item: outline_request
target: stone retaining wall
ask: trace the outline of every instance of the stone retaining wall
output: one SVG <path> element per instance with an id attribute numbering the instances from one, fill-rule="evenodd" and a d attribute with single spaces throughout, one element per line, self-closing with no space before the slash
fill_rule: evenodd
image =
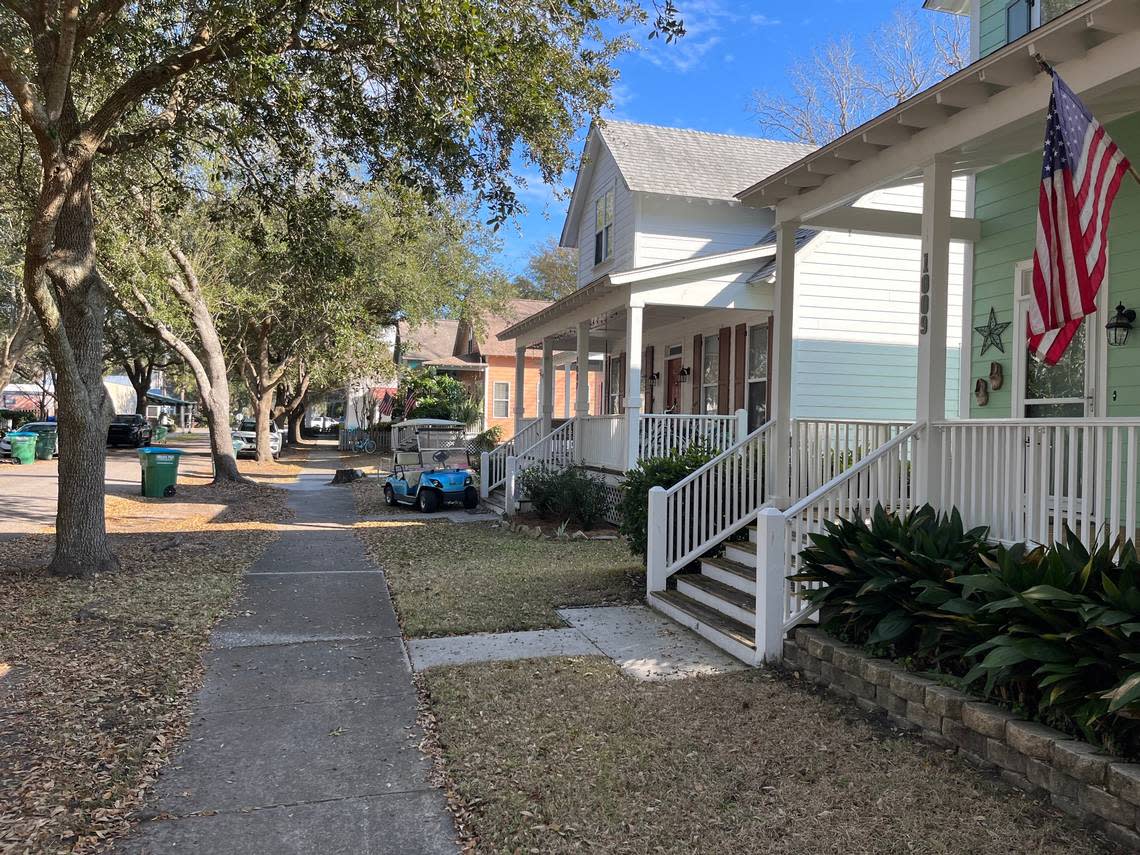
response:
<path id="1" fill-rule="evenodd" d="M 916 732 L 937 747 L 954 750 L 975 766 L 997 772 L 1004 781 L 1027 792 L 1048 798 L 1056 807 L 1103 830 L 1111 839 L 1140 851 L 1140 764 L 1130 764 L 1101 752 L 1086 743 L 1038 723 L 1021 720 L 1008 711 L 909 672 L 892 661 L 873 658 L 853 646 L 836 641 L 818 629 L 800 627 L 785 644 L 784 657 L 789 666 L 801 671 L 806 678 L 839 696 L 853 701 L 866 712 L 885 713 L 898 728 Z"/>

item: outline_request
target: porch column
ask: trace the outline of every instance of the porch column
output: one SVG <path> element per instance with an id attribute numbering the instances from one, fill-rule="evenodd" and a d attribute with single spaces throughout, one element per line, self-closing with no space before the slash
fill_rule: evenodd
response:
<path id="1" fill-rule="evenodd" d="M 916 421 L 929 425 L 918 442 L 915 503 L 939 502 L 941 496 L 941 434 L 930 427 L 930 422 L 944 420 L 946 387 L 949 259 L 951 212 L 952 171 L 949 160 L 940 157 L 924 169 L 922 228 L 922 250 L 920 280 L 920 300 Z"/>
<path id="2" fill-rule="evenodd" d="M 627 368 L 625 409 L 627 449 L 626 468 L 631 469 L 635 467 L 640 456 L 640 422 L 642 401 L 641 394 L 641 383 L 643 348 L 643 305 L 630 305 L 627 309 L 626 354 Z"/>
<path id="3" fill-rule="evenodd" d="M 516 347 L 516 357 L 514 391 L 514 413 L 515 425 L 514 434 L 517 435 L 521 432 L 525 418 L 525 400 L 524 391 L 525 385 L 526 347 Z"/>
<path id="4" fill-rule="evenodd" d="M 795 221 L 784 221 L 776 225 L 775 285 L 771 375 L 773 384 L 771 399 L 773 427 L 772 454 L 768 470 L 769 494 L 778 505 L 800 497 L 789 496 L 790 490 L 792 458 L 791 439 L 791 393 L 794 296 L 796 256 L 795 236 L 799 223 Z"/>
<path id="5" fill-rule="evenodd" d="M 553 359 L 553 341 L 549 338 L 544 338 L 542 344 L 540 416 L 542 420 L 542 436 L 551 433 L 554 403 L 554 385 L 555 369 Z"/>
<path id="6" fill-rule="evenodd" d="M 589 344 L 590 322 L 587 320 L 578 322 L 576 339 L 577 357 L 576 384 L 575 415 L 580 417 L 589 416 L 589 361 L 590 351 Z"/>

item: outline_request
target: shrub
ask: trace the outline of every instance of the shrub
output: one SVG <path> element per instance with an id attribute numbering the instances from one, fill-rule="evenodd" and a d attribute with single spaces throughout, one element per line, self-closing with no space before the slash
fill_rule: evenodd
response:
<path id="1" fill-rule="evenodd" d="M 644 557 L 647 551 L 648 527 L 648 495 L 651 488 L 655 486 L 670 488 L 715 457 L 717 453 L 714 448 L 701 441 L 666 456 L 640 460 L 637 467 L 627 472 L 619 509 L 621 520 L 620 531 L 626 538 L 632 554 Z"/>
<path id="2" fill-rule="evenodd" d="M 576 469 L 561 470 L 537 464 L 525 470 L 518 475 L 518 485 L 530 501 L 535 512 L 541 519 L 560 518 L 572 518 L 585 530 L 592 528 L 604 519 L 606 490 L 604 481 Z"/>
<path id="3" fill-rule="evenodd" d="M 992 546 L 984 541 L 985 529 L 964 530 L 957 512 L 940 517 L 928 506 L 900 518 L 877 509 L 869 523 L 859 519 L 829 524 L 803 553 L 803 568 L 793 579 L 827 585 L 806 595 L 821 608 L 821 622 L 828 631 L 854 642 L 875 646 L 893 657 L 911 657 L 913 665 L 938 668 L 961 685 L 997 699 L 1021 712 L 1129 757 L 1140 755 L 1140 561 L 1131 542 L 1098 543 L 1090 553 L 1068 528 L 1061 542 L 1049 547 Z"/>
<path id="4" fill-rule="evenodd" d="M 37 420 L 37 413 L 31 410 L 20 410 L 0 409 L 0 422 L 11 422 L 11 429 L 15 430 L 24 424 Z"/>
<path id="5" fill-rule="evenodd" d="M 478 434 L 471 440 L 471 447 L 474 452 L 478 453 L 492 451 L 501 442 L 502 434 L 502 430 L 500 426 L 493 426 Z"/>

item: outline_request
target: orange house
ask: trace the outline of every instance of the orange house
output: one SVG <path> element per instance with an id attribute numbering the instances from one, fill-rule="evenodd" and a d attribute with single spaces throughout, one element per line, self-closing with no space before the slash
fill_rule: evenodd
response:
<path id="1" fill-rule="evenodd" d="M 418 327 L 399 326 L 397 343 L 400 365 L 412 368 L 430 367 L 452 374 L 471 389 L 473 394 L 484 402 L 481 429 L 500 428 L 504 439 L 514 435 L 515 410 L 520 392 L 516 385 L 516 354 L 513 343 L 499 341 L 497 333 L 551 304 L 541 300 L 516 299 L 509 302 L 504 311 L 486 318 L 481 331 L 477 332 L 467 323 L 443 318 Z M 575 397 L 575 381 L 571 363 L 555 366 L 553 419 L 557 420 L 572 417 Z M 521 392 L 525 420 L 537 418 L 539 414 L 541 355 L 526 356 L 526 383 Z M 591 370 L 590 375 L 590 412 L 601 412 L 603 399 L 603 376 L 601 370 Z"/>

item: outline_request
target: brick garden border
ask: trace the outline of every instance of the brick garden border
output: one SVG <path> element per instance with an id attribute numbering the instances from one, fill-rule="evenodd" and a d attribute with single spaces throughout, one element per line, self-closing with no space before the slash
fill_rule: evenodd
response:
<path id="1" fill-rule="evenodd" d="M 784 645 L 784 662 L 835 695 L 853 701 L 865 712 L 886 714 L 895 727 L 913 732 L 942 749 L 953 750 L 977 767 L 997 772 L 1003 781 L 1028 793 L 1047 798 L 1055 807 L 1098 828 L 1116 842 L 1140 851 L 1140 766 L 1103 753 L 1087 743 L 1036 722 L 1020 720 L 1010 712 L 910 672 L 892 661 L 874 658 L 855 647 L 835 640 L 817 628 L 799 627 Z"/>

